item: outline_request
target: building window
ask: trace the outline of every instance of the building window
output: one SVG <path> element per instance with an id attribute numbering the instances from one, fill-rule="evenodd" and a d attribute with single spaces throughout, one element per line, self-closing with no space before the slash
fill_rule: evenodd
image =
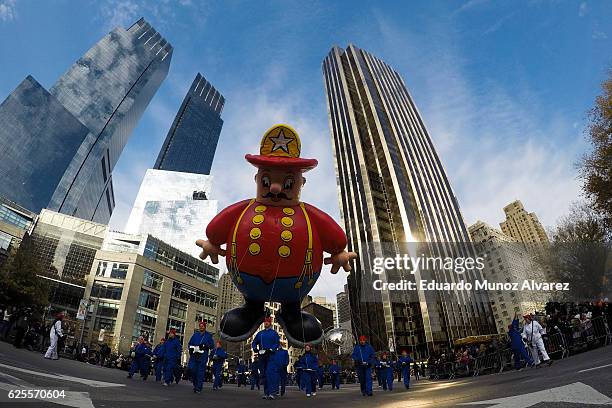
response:
<path id="1" fill-rule="evenodd" d="M 111 318 L 97 317 L 94 324 L 94 330 L 99 330 L 103 329 L 107 332 L 114 332 L 114 328 L 116 320 Z"/>
<path id="2" fill-rule="evenodd" d="M 0 249 L 7 250 L 10 248 L 13 238 L 12 236 L 8 234 L 1 231 L 0 232 Z"/>
<path id="3" fill-rule="evenodd" d="M 175 300 L 171 300 L 170 303 L 169 312 L 169 316 L 171 316 L 176 317 L 184 320 L 187 312 L 187 304 Z"/>
<path id="4" fill-rule="evenodd" d="M 115 303 L 101 301 L 99 302 L 98 302 L 96 314 L 99 316 L 110 317 L 114 318 L 117 317 L 119 306 L 119 304 Z"/>
<path id="5" fill-rule="evenodd" d="M 140 294 L 139 301 L 139 306 L 145 307 L 145 308 L 157 311 L 157 309 L 159 302 L 159 295 L 143 290 L 142 290 Z"/>
<path id="6" fill-rule="evenodd" d="M 122 286 L 107 284 L 98 283 L 94 283 L 93 288 L 92 286 L 91 296 L 94 297 L 106 299 L 120 300 L 122 293 Z"/>
<path id="7" fill-rule="evenodd" d="M 209 326 L 213 329 L 216 324 L 216 316 L 200 311 L 196 312 L 195 322 L 198 323 L 201 321 L 206 321 L 207 323 L 207 327 Z"/>
<path id="8" fill-rule="evenodd" d="M 103 277 L 118 279 L 125 279 L 129 268 L 129 264 L 115 263 L 103 261 L 99 261 L 96 276 Z"/>
<path id="9" fill-rule="evenodd" d="M 153 341 L 155 337 L 155 330 L 157 315 L 155 314 L 140 308 L 138 308 L 136 314 L 134 325 L 132 341 L 136 341 L 139 336 L 143 336 L 146 340 Z"/>
<path id="10" fill-rule="evenodd" d="M 160 291 L 162 290 L 163 277 L 149 270 L 145 269 L 144 273 L 143 286 L 144 286 Z"/>
<path id="11" fill-rule="evenodd" d="M 187 301 L 192 302 L 215 309 L 217 306 L 217 296 L 213 295 L 197 289 L 188 285 L 177 283 L 179 282 L 173 282 L 172 296 Z"/>
<path id="12" fill-rule="evenodd" d="M 1 203 L 0 204 L 0 220 L 15 226 L 21 229 L 26 230 L 31 226 L 32 220 L 27 218 L 12 210 L 12 209 Z"/>
<path id="13" fill-rule="evenodd" d="M 179 340 L 182 344 L 185 333 L 185 322 L 177 319 L 169 318 L 167 323 L 166 332 L 170 330 L 172 328 L 176 329 L 176 335 Z"/>

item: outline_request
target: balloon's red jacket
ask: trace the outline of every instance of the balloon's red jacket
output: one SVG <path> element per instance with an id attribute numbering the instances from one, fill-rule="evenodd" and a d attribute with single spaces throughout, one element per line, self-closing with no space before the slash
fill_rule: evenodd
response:
<path id="1" fill-rule="evenodd" d="M 226 259 L 228 268 L 237 286 L 246 296 L 249 291 L 242 288 L 245 279 L 258 278 L 267 286 L 275 281 L 288 279 L 295 288 L 306 289 L 312 287 L 321 270 L 324 252 L 336 254 L 344 250 L 347 244 L 346 234 L 330 216 L 313 206 L 305 203 L 293 206 L 269 206 L 261 204 L 253 199 L 239 202 L 226 208 L 211 220 L 206 229 L 206 234 L 209 241 L 216 245 L 226 244 Z"/>

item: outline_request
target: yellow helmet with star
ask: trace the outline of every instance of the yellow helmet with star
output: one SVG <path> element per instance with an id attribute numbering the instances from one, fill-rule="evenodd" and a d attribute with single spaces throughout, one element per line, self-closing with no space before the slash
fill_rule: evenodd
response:
<path id="1" fill-rule="evenodd" d="M 316 159 L 310 159 L 300 158 L 301 146 L 300 138 L 295 130 L 290 126 L 283 124 L 277 124 L 268 130 L 263 137 L 260 144 L 260 154 L 256 155 L 246 154 L 245 159 L 256 167 L 282 167 L 301 170 L 303 172 L 310 170 L 317 166 L 318 162 Z"/>

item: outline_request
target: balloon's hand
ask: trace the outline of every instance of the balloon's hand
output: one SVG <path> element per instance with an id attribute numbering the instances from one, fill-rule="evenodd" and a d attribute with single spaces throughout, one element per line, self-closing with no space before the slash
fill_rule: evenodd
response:
<path id="1" fill-rule="evenodd" d="M 207 240 L 200 240 L 202 239 L 196 241 L 196 245 L 202 248 L 202 251 L 199 256 L 203 261 L 209 256 L 213 264 L 218 264 L 218 256 L 225 256 L 227 251 L 223 249 L 218 245 L 213 244 Z"/>
<path id="2" fill-rule="evenodd" d="M 357 258 L 357 254 L 354 252 L 343 251 L 324 259 L 324 264 L 328 265 L 332 265 L 331 271 L 332 275 L 337 273 L 341 267 L 347 272 L 351 271 L 350 261 Z"/>

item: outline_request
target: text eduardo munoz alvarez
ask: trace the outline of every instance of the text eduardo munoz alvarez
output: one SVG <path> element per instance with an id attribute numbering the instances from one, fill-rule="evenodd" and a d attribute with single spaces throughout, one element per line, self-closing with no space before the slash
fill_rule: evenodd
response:
<path id="1" fill-rule="evenodd" d="M 544 282 L 528 279 L 518 282 L 491 282 L 485 279 L 481 280 L 467 281 L 461 280 L 450 282 L 440 282 L 433 280 L 424 280 L 414 281 L 403 279 L 394 282 L 378 279 L 372 282 L 374 289 L 379 291 L 432 290 L 459 290 L 532 291 L 569 291 L 569 283 L 555 282 Z M 471 270 L 482 271 L 485 267 L 485 257 L 429 257 L 424 255 L 416 257 L 398 254 L 394 257 L 374 257 L 371 271 L 375 274 L 380 275 L 384 272 L 394 272 L 405 271 L 413 275 L 418 271 L 430 271 L 453 272 L 459 275 Z"/>

